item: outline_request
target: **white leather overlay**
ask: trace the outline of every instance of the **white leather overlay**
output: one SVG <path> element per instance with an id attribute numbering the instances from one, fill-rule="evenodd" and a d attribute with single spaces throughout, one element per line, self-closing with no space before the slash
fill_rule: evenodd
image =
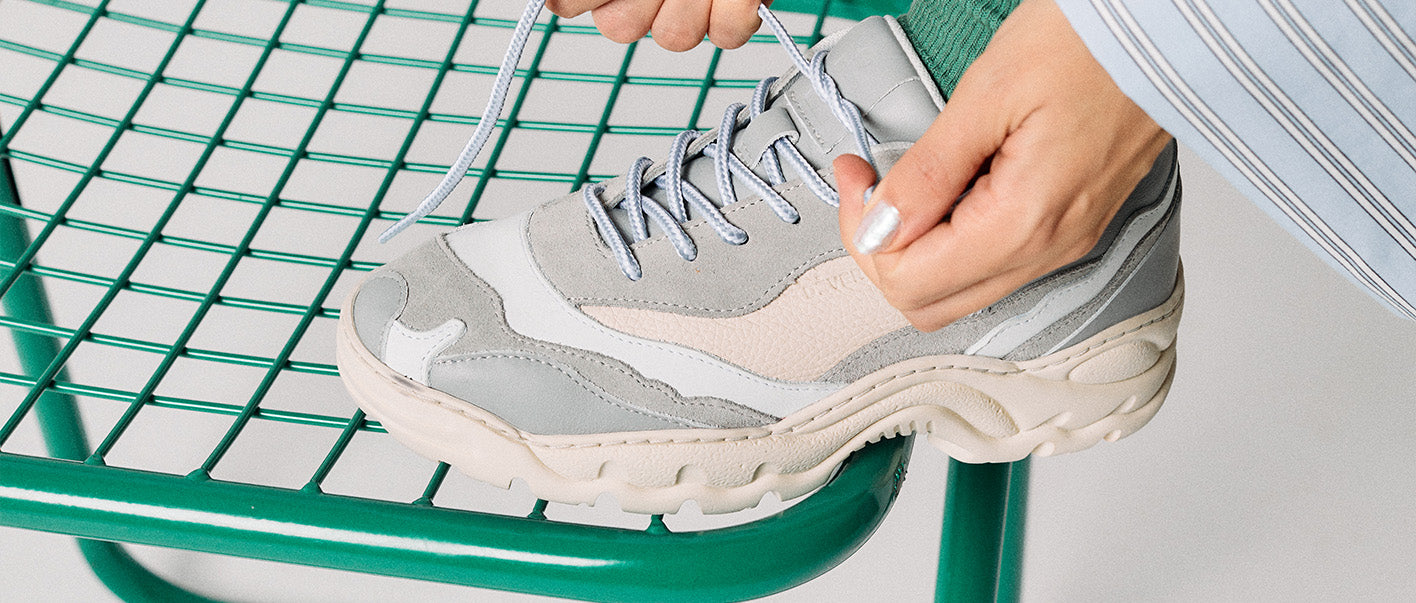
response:
<path id="1" fill-rule="evenodd" d="M 451 319 L 431 330 L 422 333 L 408 328 L 396 320 L 390 322 L 389 330 L 386 336 L 383 361 L 392 369 L 427 386 L 430 367 L 434 357 L 456 341 L 465 331 L 465 325 L 461 320 Z"/>
<path id="2" fill-rule="evenodd" d="M 887 302 L 849 256 L 825 262 L 807 271 L 770 303 L 749 314 L 724 318 L 697 317 L 646 309 L 585 305 L 580 310 L 607 326 L 638 337 L 674 343 L 702 350 L 760 375 L 787 381 L 810 381 L 818 378 L 860 347 L 881 336 L 909 325 L 907 320 Z"/>
<path id="3" fill-rule="evenodd" d="M 536 267 L 524 235 L 529 213 L 465 227 L 446 236 L 446 240 L 459 259 L 500 294 L 508 326 L 522 335 L 547 342 L 592 351 L 620 360 L 650 378 L 663 381 L 685 396 L 710 396 L 729 400 L 775 416 L 784 416 L 841 388 L 837 385 L 818 383 L 786 383 L 758 376 L 691 348 L 637 337 L 603 326 L 567 303 L 551 286 Z M 613 261 L 602 257 L 586 257 L 585 261 Z"/>
<path id="4" fill-rule="evenodd" d="M 1166 202 L 1160 203 L 1136 216 L 1118 236 L 1091 274 L 1071 285 L 1051 291 L 1034 307 L 999 324 L 966 350 L 965 354 L 1001 358 L 1061 318 L 1089 301 L 1100 293 L 1121 268 L 1133 249 L 1161 220 L 1172 203 L 1178 179 L 1173 178 L 1164 196 Z"/>

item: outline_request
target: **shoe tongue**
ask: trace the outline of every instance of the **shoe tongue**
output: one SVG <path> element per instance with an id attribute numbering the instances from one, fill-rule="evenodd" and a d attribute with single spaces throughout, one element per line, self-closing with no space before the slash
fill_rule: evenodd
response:
<path id="1" fill-rule="evenodd" d="M 860 109 L 867 131 L 879 142 L 913 142 L 922 136 L 939 112 L 944 100 L 901 30 L 891 17 L 871 17 L 841 33 L 825 39 L 805 55 L 809 58 L 817 52 L 827 52 L 825 67 L 844 98 Z M 818 170 L 827 169 L 838 154 L 859 153 L 854 138 L 815 89 L 808 76 L 795 72 L 769 103 L 766 110 L 734 133 L 733 153 L 765 180 L 766 172 L 759 164 L 762 154 L 772 142 L 785 133 L 807 161 Z M 699 154 L 684 165 L 683 177 L 719 206 L 725 205 L 719 196 L 712 159 Z M 663 204 L 667 198 L 664 191 L 650 185 L 644 193 Z M 756 195 L 740 180 L 733 178 L 738 198 Z M 625 234 L 630 232 L 622 209 L 610 212 Z M 801 176 L 783 162 L 786 177 L 793 180 Z M 651 237 L 660 231 L 650 220 Z"/>
<path id="2" fill-rule="evenodd" d="M 885 17 L 872 17 L 859 23 L 837 39 L 823 41 L 826 71 L 835 82 L 842 96 L 860 110 L 867 130 L 879 142 L 912 142 L 922 136 L 939 112 L 942 101 L 931 77 L 925 72 L 913 49 L 892 19 Z M 796 146 L 817 169 L 828 167 L 831 159 L 843 153 L 858 153 L 854 139 L 829 106 L 816 92 L 807 75 L 797 75 L 784 89 L 778 104 L 790 112 L 798 134 Z"/>

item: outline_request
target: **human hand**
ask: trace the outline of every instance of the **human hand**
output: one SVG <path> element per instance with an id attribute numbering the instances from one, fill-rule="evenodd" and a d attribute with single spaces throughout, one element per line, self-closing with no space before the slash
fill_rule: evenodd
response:
<path id="1" fill-rule="evenodd" d="M 547 5 L 555 14 L 569 18 L 591 10 L 596 26 L 603 35 L 619 43 L 631 43 L 652 31 L 654 41 L 667 50 L 679 52 L 694 48 L 707 36 L 714 45 L 728 50 L 744 45 L 762 23 L 756 12 L 758 4 L 770 4 L 770 0 L 634 0 L 548 0 Z"/>
<path id="2" fill-rule="evenodd" d="M 860 267 L 916 328 L 934 331 L 993 303 L 1027 283 L 1084 256 L 1096 244 L 1117 211 L 1171 137 L 1120 91 L 1086 48 L 1052 0 L 1025 0 L 1003 23 L 981 56 L 967 69 L 939 117 L 875 188 L 868 208 L 859 201 L 875 178 L 874 170 L 859 157 L 847 154 L 834 161 L 835 174 L 841 195 L 840 226 L 843 240 Z M 898 212 L 898 228 L 889 230 L 891 207 Z M 874 214 L 875 226 L 861 227 L 863 214 Z"/>

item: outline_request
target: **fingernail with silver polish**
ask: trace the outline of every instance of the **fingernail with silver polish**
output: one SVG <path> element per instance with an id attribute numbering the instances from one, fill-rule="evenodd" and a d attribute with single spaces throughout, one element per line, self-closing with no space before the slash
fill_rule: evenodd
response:
<path id="1" fill-rule="evenodd" d="M 899 213 L 894 207 L 884 200 L 880 200 L 866 212 L 853 237 L 853 244 L 860 253 L 871 254 L 887 246 L 893 239 L 901 222 Z"/>
<path id="2" fill-rule="evenodd" d="M 872 196 L 873 196 L 875 189 L 876 188 L 872 185 L 865 190 L 863 194 L 862 199 L 863 205 L 868 205 Z"/>

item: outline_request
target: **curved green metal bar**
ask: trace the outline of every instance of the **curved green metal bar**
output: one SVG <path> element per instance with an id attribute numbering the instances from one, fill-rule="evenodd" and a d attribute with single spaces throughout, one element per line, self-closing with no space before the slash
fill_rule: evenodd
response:
<path id="1" fill-rule="evenodd" d="M 132 601 L 206 601 L 202 597 L 174 585 L 146 569 L 116 543 L 81 538 L 77 543 L 81 553 L 101 582 L 122 599 Z M 88 457 L 86 437 L 73 396 L 49 390 L 38 399 L 34 410 L 49 452 L 54 458 L 75 461 Z M 21 278 L 2 300 L 5 316 L 44 324 L 53 324 L 47 305 L 42 283 L 31 274 Z M 58 353 L 58 345 L 53 338 L 31 332 L 11 330 L 23 369 L 27 374 L 40 374 Z M 17 258 L 30 243 L 28 235 L 20 219 L 0 213 L 0 259 Z M 18 197 L 8 162 L 0 158 L 0 202 L 15 204 Z M 12 474 L 8 470 L 0 472 L 8 484 Z M 67 380 L 66 372 L 61 370 L 58 375 L 59 380 Z M 8 512 L 0 512 L 1 519 Z"/>
<path id="2" fill-rule="evenodd" d="M 913 438 L 902 437 L 872 445 L 852 456 L 835 480 L 802 502 L 768 518 L 733 527 L 675 534 L 656 524 L 648 530 L 607 528 L 297 491 L 1 454 L 0 522 L 10 526 L 130 542 L 577 599 L 627 601 L 737 601 L 769 595 L 807 581 L 840 563 L 860 546 L 880 523 L 893 501 L 904 474 Z"/>

